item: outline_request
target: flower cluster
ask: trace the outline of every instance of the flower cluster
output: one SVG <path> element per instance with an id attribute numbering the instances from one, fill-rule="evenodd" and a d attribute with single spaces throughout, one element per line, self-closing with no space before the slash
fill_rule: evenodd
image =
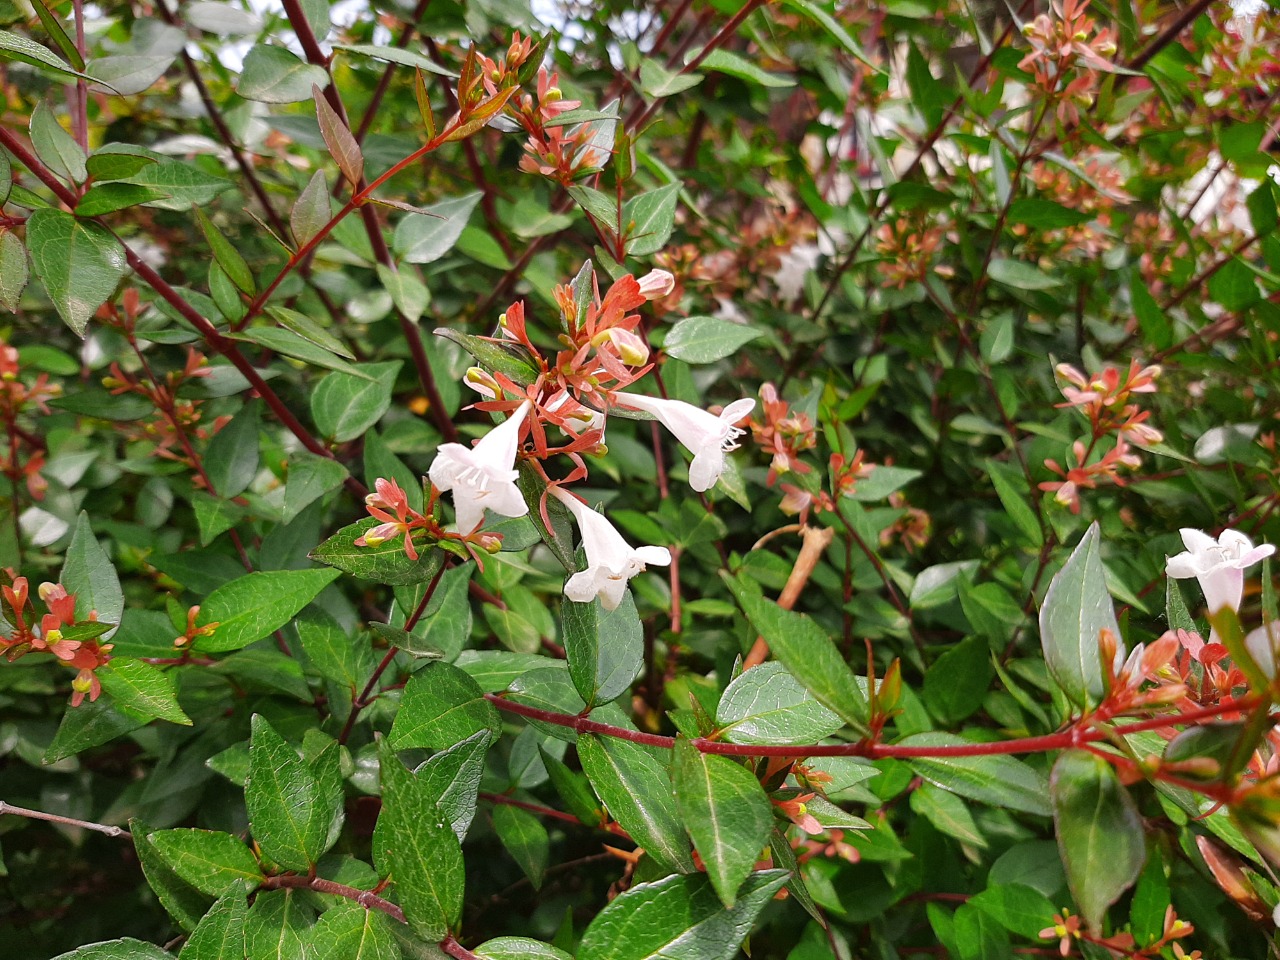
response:
<path id="1" fill-rule="evenodd" d="M 947 278 L 955 273 L 949 266 L 935 264 L 945 237 L 944 226 L 926 224 L 922 218 L 899 217 L 895 221 L 882 224 L 876 231 L 876 250 L 880 257 L 878 269 L 887 285 L 901 290 L 911 283 L 923 283 L 932 272 Z"/>
<path id="2" fill-rule="evenodd" d="M 0 470 L 15 486 L 23 481 L 33 499 L 42 500 L 48 485 L 41 473 L 45 463 L 45 451 L 29 432 L 22 430 L 17 422 L 20 416 L 33 411 L 48 414 L 47 401 L 62 394 L 60 385 L 49 382 L 47 374 L 40 373 L 30 385 L 21 380 L 20 358 L 16 349 L 0 340 L 0 416 L 4 421 L 9 437 L 9 443 L 0 449 Z"/>
<path id="3" fill-rule="evenodd" d="M 1090 433 L 1087 445 L 1082 439 L 1073 442 L 1071 452 L 1074 463 L 1063 467 L 1050 458 L 1044 464 L 1063 479 L 1039 483 L 1040 489 L 1056 493 L 1056 499 L 1077 514 L 1081 508 L 1080 493 L 1081 489 L 1095 489 L 1105 481 L 1121 487 L 1127 483 L 1119 471 L 1139 468 L 1142 459 L 1132 446 L 1145 447 L 1163 442 L 1163 434 L 1146 423 L 1151 414 L 1130 401 L 1134 394 L 1155 392 L 1160 366 L 1143 367 L 1133 360 L 1126 375 L 1111 365 L 1090 378 L 1070 364 L 1059 364 L 1056 369 L 1066 401 L 1057 406 L 1077 409 L 1089 419 Z M 1114 445 L 1096 460 L 1093 455 L 1099 443 L 1114 434 Z"/>
<path id="4" fill-rule="evenodd" d="M 642 335 L 637 307 L 670 294 L 674 283 L 672 275 L 658 269 L 643 277 L 623 276 L 601 295 L 593 272 L 587 270 L 573 283 L 554 291 L 561 315 L 561 349 L 551 358 L 530 337 L 522 303 L 515 303 L 500 317 L 498 335 L 489 342 L 509 363 L 499 362 L 495 368 L 471 367 L 462 380 L 483 398 L 473 406 L 503 419 L 472 446 L 454 442 L 441 444 L 429 469 L 430 501 L 424 514 L 411 509 L 403 491 L 393 482 L 380 478 L 366 501 L 370 514 L 380 521 L 355 542 L 370 547 L 402 536 L 409 557 L 419 556 L 412 535 L 420 529 L 436 540 L 455 538 L 493 552 L 500 547 L 501 534 L 483 530 L 488 514 L 515 519 L 530 513 L 530 504 L 517 482 L 522 461 L 544 488 L 538 507 L 545 526 L 551 527 L 547 499 L 557 500 L 577 522 L 587 566 L 569 577 L 563 590 L 570 601 L 585 602 L 598 598 L 607 610 L 620 605 L 630 579 L 651 565 L 669 565 L 670 551 L 657 545 L 632 548 L 608 520 L 565 487 L 588 476 L 584 455 L 602 452 L 607 415 L 648 416 L 660 423 L 692 454 L 687 480 L 697 493 L 712 489 L 725 469 L 725 456 L 746 431 L 737 426 L 755 407 L 752 398 L 737 400 L 718 413 L 677 400 L 624 391 L 649 371 L 650 348 Z M 451 494 L 457 532 L 446 532 L 435 519 L 434 504 L 439 493 Z M 574 466 L 564 477 L 552 478 L 543 465 L 557 455 L 566 455 Z M 563 435 L 563 442 L 551 440 L 553 429 Z"/>
<path id="5" fill-rule="evenodd" d="M 145 398 L 153 405 L 156 411 L 154 418 L 129 431 L 133 439 L 155 443 L 157 455 L 182 463 L 194 471 L 197 484 L 204 482 L 190 449 L 189 437 L 208 440 L 230 421 L 230 416 L 217 416 L 210 425 L 203 420 L 202 399 L 179 396 L 181 388 L 193 381 L 208 377 L 213 373 L 205 356 L 193 348 L 188 348 L 183 368 L 169 371 L 161 378 L 154 378 L 149 369 L 147 378 L 138 377 L 124 371 L 118 362 L 112 362 L 108 376 L 102 378 L 102 383 L 113 395 L 132 394 Z"/>
<path id="6" fill-rule="evenodd" d="M 1090 0 L 1056 0 L 1052 5 L 1053 16 L 1041 14 L 1023 28 L 1023 35 L 1031 42 L 1031 49 L 1019 63 L 1019 68 L 1032 72 L 1034 86 L 1048 104 L 1055 104 L 1059 122 L 1073 126 L 1079 122 L 1079 106 L 1091 106 L 1099 81 L 1097 71 L 1109 72 L 1116 69 L 1110 59 L 1117 51 L 1115 28 L 1109 27 L 1097 30 L 1094 20 L 1086 14 Z"/>
<path id="7" fill-rule="evenodd" d="M 31 652 L 47 653 L 78 672 L 72 682 L 72 706 L 78 706 L 86 696 L 95 701 L 101 692 L 101 685 L 95 670 L 110 660 L 111 644 L 99 643 L 98 638 L 111 629 L 113 625 L 98 622 L 96 612 L 91 611 L 86 621 L 78 623 L 76 617 L 76 598 L 60 584 L 42 583 L 37 592 L 48 611 L 35 623 L 36 615 L 30 604 L 28 580 L 7 569 L 3 572 L 8 583 L 0 587 L 0 595 L 5 623 L 0 628 L 9 631 L 0 636 L 0 648 L 11 662 Z"/>

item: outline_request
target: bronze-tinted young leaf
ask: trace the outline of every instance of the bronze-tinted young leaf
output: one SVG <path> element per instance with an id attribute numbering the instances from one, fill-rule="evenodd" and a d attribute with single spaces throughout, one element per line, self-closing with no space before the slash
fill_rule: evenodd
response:
<path id="1" fill-rule="evenodd" d="M 317 112 L 317 117 L 322 135 L 331 155 L 354 189 L 361 179 L 364 166 L 364 158 L 359 144 L 355 139 L 350 130 L 328 102 L 319 86 L 313 86 L 311 91 Z"/>
<path id="2" fill-rule="evenodd" d="M 1107 910 L 1137 879 L 1146 857 L 1146 847 L 1141 818 L 1133 801 L 1108 761 L 1082 750 L 1063 751 L 1055 764 L 1050 781 L 1050 791 L 1059 846 L 1070 889 L 1083 917 L 1093 930 L 1100 930 Z"/>

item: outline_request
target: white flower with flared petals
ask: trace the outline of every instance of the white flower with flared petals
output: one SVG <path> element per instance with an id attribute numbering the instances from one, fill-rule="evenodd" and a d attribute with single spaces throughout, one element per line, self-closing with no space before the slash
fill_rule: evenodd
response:
<path id="1" fill-rule="evenodd" d="M 440 491 L 452 491 L 458 530 L 464 534 L 471 533 L 483 523 L 486 509 L 507 517 L 518 517 L 528 514 L 528 507 L 515 483 L 518 473 L 514 468 L 521 426 L 531 407 L 531 403 L 525 401 L 507 420 L 495 427 L 471 448 L 455 442 L 439 445 L 436 457 L 429 468 L 429 479 Z"/>
<path id="2" fill-rule="evenodd" d="M 1266 544 L 1255 547 L 1249 537 L 1235 530 L 1227 530 L 1216 540 L 1204 532 L 1189 528 L 1184 528 L 1179 531 L 1187 551 L 1167 559 L 1166 575 L 1178 579 L 1197 578 L 1204 595 L 1210 615 L 1225 607 L 1238 611 L 1243 595 L 1243 570 L 1275 552 L 1274 545 Z"/>
<path id="3" fill-rule="evenodd" d="M 616 610 L 625 595 L 629 579 L 646 570 L 646 565 L 669 566 L 672 556 L 667 548 L 648 545 L 633 549 L 606 518 L 572 496 L 556 490 L 555 495 L 572 513 L 579 527 L 588 568 L 571 576 L 565 584 L 564 593 L 571 601 L 587 603 L 598 597 L 606 610 Z"/>
<path id="4" fill-rule="evenodd" d="M 617 392 L 614 396 L 622 406 L 649 412 L 695 456 L 689 470 L 689 484 L 696 492 L 703 492 L 714 486 L 724 469 L 726 453 L 737 448 L 736 439 L 746 431 L 734 426 L 750 413 L 755 405 L 755 399 L 747 398 L 730 403 L 718 416 L 688 403 Z"/>

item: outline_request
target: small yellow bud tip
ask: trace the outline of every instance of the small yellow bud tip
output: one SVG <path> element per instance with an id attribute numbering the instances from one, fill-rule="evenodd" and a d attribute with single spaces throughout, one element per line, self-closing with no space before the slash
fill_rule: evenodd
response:
<path id="1" fill-rule="evenodd" d="M 375 547 L 386 541 L 385 538 L 367 535 L 362 538 L 364 546 Z"/>
<path id="2" fill-rule="evenodd" d="M 63 635 L 59 629 L 51 629 L 46 634 L 44 638 L 46 645 L 52 645 L 56 644 L 63 639 Z"/>
<path id="3" fill-rule="evenodd" d="M 77 676 L 72 682 L 72 690 L 78 693 L 87 693 L 91 691 L 92 687 L 92 680 Z"/>

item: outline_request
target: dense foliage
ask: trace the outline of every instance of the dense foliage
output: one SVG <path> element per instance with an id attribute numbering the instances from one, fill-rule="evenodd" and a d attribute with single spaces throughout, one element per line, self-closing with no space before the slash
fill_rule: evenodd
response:
<path id="1" fill-rule="evenodd" d="M 0 470 L 0 953 L 18 960 L 67 954 L 85 960 L 395 960 L 400 957 L 581 960 L 780 958 L 1259 957 L 1274 949 L 1280 839 L 1277 616 L 1269 543 L 1280 537 L 1280 239 L 1272 152 L 1280 124 L 1280 15 L 1258 1 L 989 3 L 665 0 L 639 5 L 481 0 L 111 3 L 0 0 Z"/>

